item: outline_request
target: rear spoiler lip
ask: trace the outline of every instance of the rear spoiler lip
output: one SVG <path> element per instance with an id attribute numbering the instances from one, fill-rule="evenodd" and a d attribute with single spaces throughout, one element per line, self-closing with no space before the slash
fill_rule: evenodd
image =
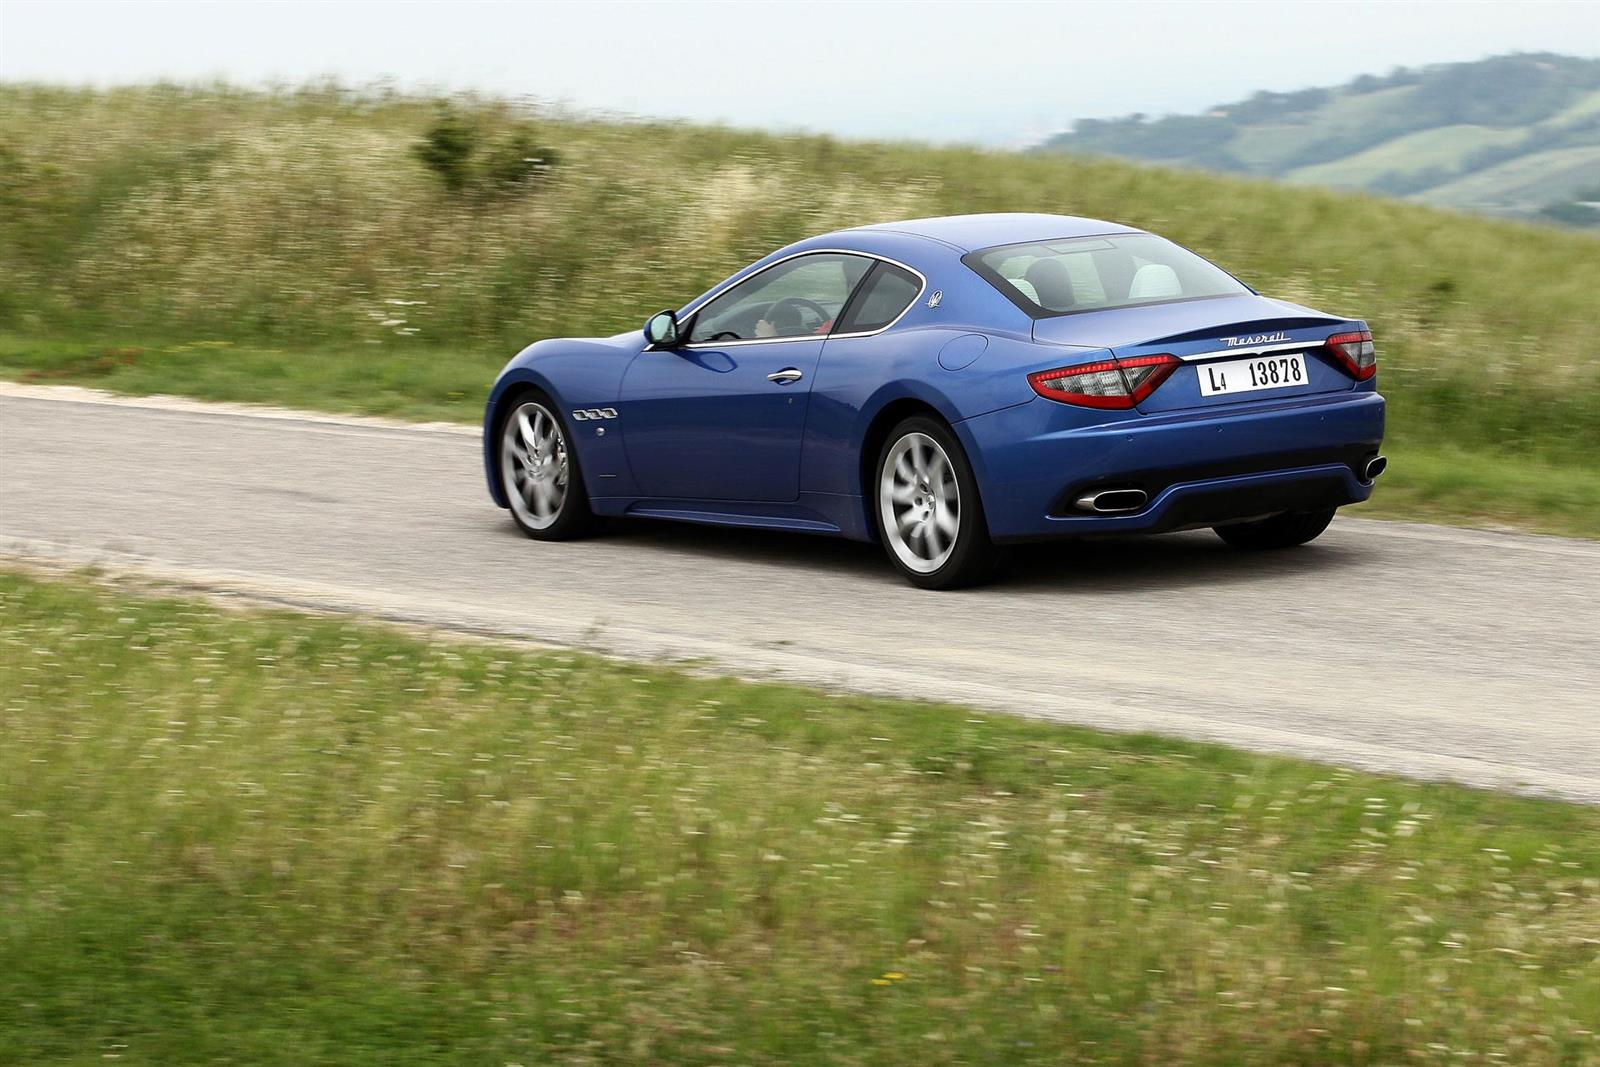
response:
<path id="1" fill-rule="evenodd" d="M 1343 332 L 1366 331 L 1368 327 L 1364 321 L 1329 317 L 1324 325 L 1300 327 L 1296 332 L 1310 335 L 1251 345 L 1237 345 L 1192 352 L 1173 352 L 1182 362 L 1198 362 L 1221 358 L 1256 356 L 1280 352 L 1300 351 L 1321 346 L 1328 336 Z M 1168 346 L 1165 340 L 1158 339 L 1133 345 L 1120 346 L 1112 351 L 1119 355 L 1159 351 Z M 1183 345 L 1172 345 L 1173 349 Z"/>
<path id="2" fill-rule="evenodd" d="M 1222 357 L 1251 356 L 1285 351 L 1302 350 L 1319 345 L 1324 342 L 1314 339 L 1300 340 L 1253 346 L 1240 346 L 1185 354 L 1177 357 L 1184 362 L 1195 362 Z"/>

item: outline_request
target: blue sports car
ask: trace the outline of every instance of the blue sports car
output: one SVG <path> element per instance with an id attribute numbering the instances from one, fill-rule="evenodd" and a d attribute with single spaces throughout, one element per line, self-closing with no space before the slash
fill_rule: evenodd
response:
<path id="1" fill-rule="evenodd" d="M 491 496 L 531 538 L 554 540 L 579 536 L 600 516 L 630 515 L 818 533 L 882 542 L 892 566 L 917 586 L 946 589 L 983 580 L 1007 542 L 1213 527 L 1228 545 L 1258 550 L 1302 544 L 1321 534 L 1340 505 L 1365 500 L 1383 467 L 1384 399 L 1376 392 L 1374 343 L 1365 323 L 1266 297 L 1197 255 L 1154 234 L 1094 219 L 1036 214 L 989 214 L 879 224 L 809 238 L 773 253 L 680 308 L 652 315 L 639 334 L 537 341 L 513 358 L 492 388 L 484 421 L 485 464 Z"/>

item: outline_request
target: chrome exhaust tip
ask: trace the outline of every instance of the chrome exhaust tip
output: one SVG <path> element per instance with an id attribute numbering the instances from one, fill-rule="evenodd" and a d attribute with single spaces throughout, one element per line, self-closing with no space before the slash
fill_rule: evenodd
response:
<path id="1" fill-rule="evenodd" d="M 1365 468 L 1365 479 L 1369 482 L 1373 481 L 1386 470 L 1388 461 L 1385 456 L 1379 455 L 1368 462 Z"/>
<path id="2" fill-rule="evenodd" d="M 1137 489 L 1114 489 L 1085 494 L 1074 501 L 1078 509 L 1100 513 L 1120 513 L 1136 511 L 1144 507 L 1148 500 L 1148 495 L 1145 491 Z"/>

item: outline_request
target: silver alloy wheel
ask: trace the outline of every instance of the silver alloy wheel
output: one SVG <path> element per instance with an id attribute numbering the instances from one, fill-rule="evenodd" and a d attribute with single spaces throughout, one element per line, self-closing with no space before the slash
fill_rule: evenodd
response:
<path id="1" fill-rule="evenodd" d="M 549 409 L 534 400 L 519 405 L 504 422 L 501 441 L 501 473 L 503 486 L 512 508 L 523 524 L 533 529 L 546 529 L 559 518 L 567 495 L 569 468 L 567 446 L 559 423 Z"/>
<path id="2" fill-rule="evenodd" d="M 928 574 L 938 570 L 948 559 L 955 546 L 960 525 L 960 494 L 953 464 L 941 445 L 933 438 L 917 431 L 901 436 L 891 448 L 880 473 L 879 506 L 882 525 L 891 548 L 901 563 L 914 572 Z"/>

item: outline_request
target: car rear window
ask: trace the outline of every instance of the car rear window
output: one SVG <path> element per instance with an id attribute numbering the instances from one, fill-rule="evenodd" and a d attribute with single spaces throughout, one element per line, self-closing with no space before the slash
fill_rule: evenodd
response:
<path id="1" fill-rule="evenodd" d="M 1083 312 L 1248 293 L 1249 289 L 1219 268 L 1176 244 L 1151 234 L 1128 234 L 1018 244 L 971 252 L 962 260 L 1031 316 L 1039 318 Z"/>

